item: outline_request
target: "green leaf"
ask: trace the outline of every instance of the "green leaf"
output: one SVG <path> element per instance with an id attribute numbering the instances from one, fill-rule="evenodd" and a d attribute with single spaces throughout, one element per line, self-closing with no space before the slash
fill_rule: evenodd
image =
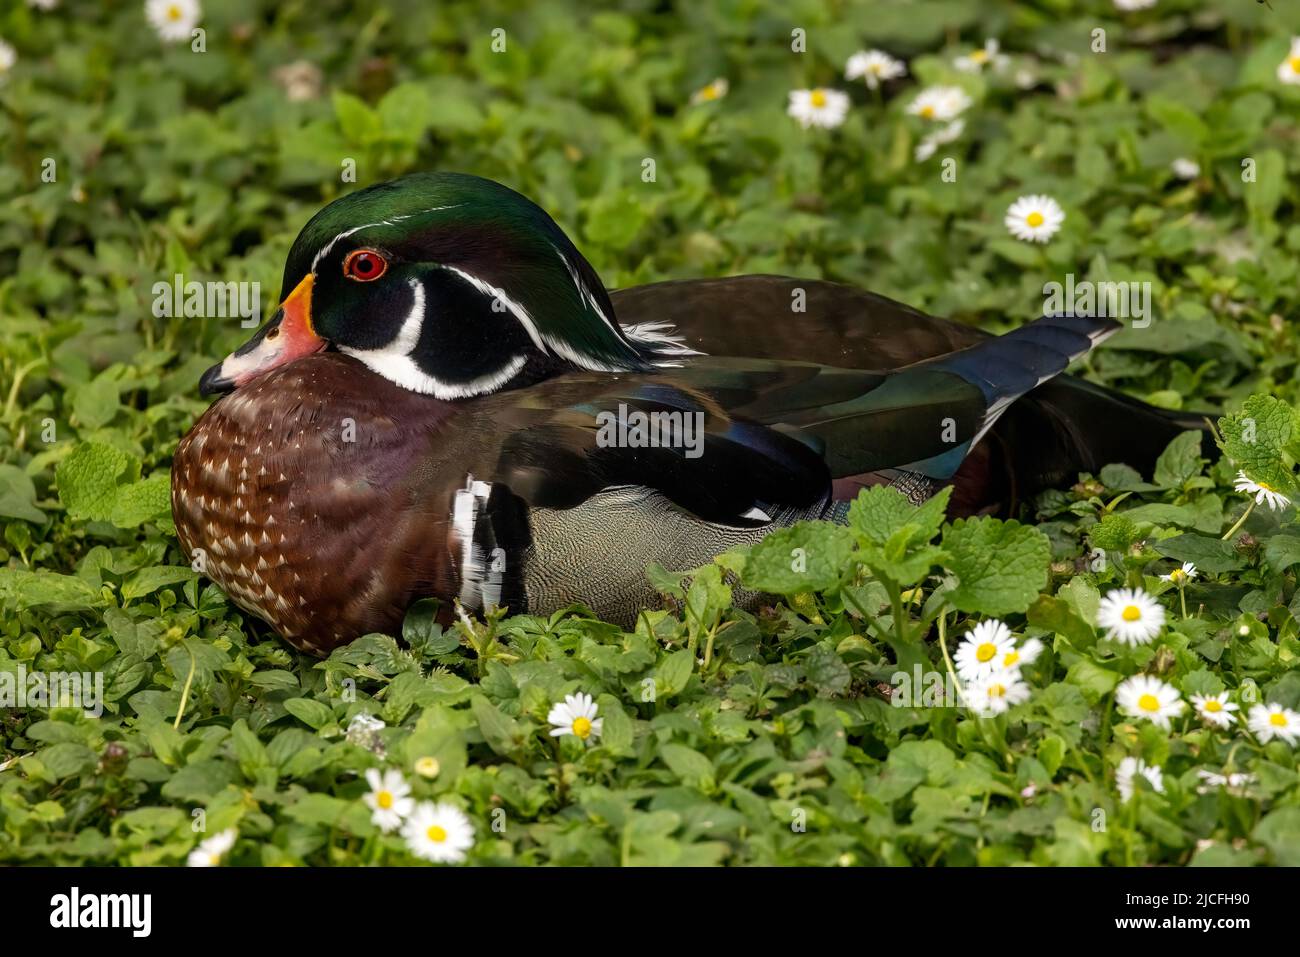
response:
<path id="1" fill-rule="evenodd" d="M 1076 613 L 1066 601 L 1060 598 L 1044 595 L 1040 595 L 1029 608 L 1027 614 L 1028 620 L 1031 625 L 1065 636 L 1076 649 L 1082 650 L 1092 646 L 1096 639 L 1095 629 Z"/>
<path id="2" fill-rule="evenodd" d="M 1133 521 L 1121 513 L 1109 513 L 1088 531 L 1089 542 L 1095 547 L 1108 551 L 1125 551 L 1141 536 Z"/>
<path id="3" fill-rule="evenodd" d="M 205 804 L 236 779 L 235 766 L 229 762 L 215 759 L 207 759 L 191 763 L 177 771 L 162 788 L 163 796 L 172 800 Z"/>
<path id="4" fill-rule="evenodd" d="M 854 545 L 854 535 L 849 529 L 824 522 L 801 522 L 771 534 L 753 548 L 745 568 L 744 585 L 757 590 L 782 595 L 824 590 L 834 587 L 847 572 Z"/>
<path id="5" fill-rule="evenodd" d="M 14 518 L 38 524 L 44 523 L 46 515 L 36 506 L 36 490 L 31 478 L 18 466 L 7 464 L 0 464 L 0 517 Z"/>
<path id="6" fill-rule="evenodd" d="M 337 90 L 333 94 L 333 104 L 340 128 L 349 141 L 356 145 L 366 145 L 378 138 L 381 133 L 381 121 L 379 115 L 356 96 Z"/>
<path id="7" fill-rule="evenodd" d="M 129 601 L 146 596 L 164 587 L 188 580 L 197 576 L 189 566 L 153 566 L 136 572 L 127 579 L 122 588 L 122 597 Z"/>
<path id="8" fill-rule="evenodd" d="M 868 541 L 882 546 L 906 527 L 911 526 L 913 530 L 908 539 L 908 543 L 930 542 L 938 532 L 943 521 L 952 490 L 950 485 L 919 506 L 914 506 L 902 492 L 890 486 L 873 486 L 860 492 L 850 507 L 848 517 L 850 527 Z"/>
<path id="9" fill-rule="evenodd" d="M 1014 521 L 1004 521 L 986 517 L 975 519 L 960 519 L 945 528 L 942 541 L 950 556 L 948 566 L 958 579 L 958 586 L 949 593 L 950 602 L 961 611 L 997 615 L 1025 611 L 1047 584 L 1050 558 L 1050 542 L 1042 532 Z"/>
<path id="10" fill-rule="evenodd" d="M 683 783 L 711 792 L 715 783 L 715 775 L 712 763 L 701 753 L 685 746 L 673 743 L 668 743 L 661 746 L 660 753 L 665 763 Z"/>
<path id="11" fill-rule="evenodd" d="M 52 745 L 40 751 L 39 758 L 46 768 L 55 778 L 60 779 L 87 773 L 95 767 L 97 760 L 95 752 L 85 745 L 80 743 L 65 742 Z"/>
<path id="12" fill-rule="evenodd" d="M 98 521 L 111 521 L 116 505 L 118 485 L 124 482 L 134 482 L 139 476 L 140 465 L 139 460 L 112 446 L 95 442 L 80 443 L 56 468 L 56 478 L 59 496 L 71 518 Z"/>
<path id="13" fill-rule="evenodd" d="M 106 370 L 89 383 L 75 389 L 72 405 L 73 413 L 77 422 L 91 430 L 102 428 L 114 418 L 120 408 L 119 391 L 116 371 Z"/>
<path id="14" fill-rule="evenodd" d="M 1265 540 L 1264 545 L 1264 553 L 1265 559 L 1274 571 L 1280 572 L 1300 562 L 1300 533 L 1293 531 L 1283 531 Z"/>
<path id="15" fill-rule="evenodd" d="M 135 528 L 147 522 L 156 522 L 169 532 L 174 530 L 171 517 L 171 492 L 170 475 L 166 473 L 156 473 L 143 480 L 119 487 L 111 512 L 110 520 L 120 528 Z"/>
<path id="16" fill-rule="evenodd" d="M 1157 459 L 1153 479 L 1156 484 L 1164 488 L 1178 488 L 1201 471 L 1202 463 L 1201 453 L 1203 433 L 1195 430 L 1188 430 L 1175 437 Z"/>
<path id="17" fill-rule="evenodd" d="M 1193 151 L 1209 138 L 1209 128 L 1205 122 L 1197 113 L 1175 100 L 1159 95 L 1152 95 L 1146 99 L 1145 107 L 1148 114 L 1169 132 L 1179 138 L 1189 151 Z"/>
<path id="18" fill-rule="evenodd" d="M 53 573 L 0 568 L 0 600 L 20 610 L 45 606 L 49 606 L 64 610 L 88 610 L 101 602 L 99 591 L 80 577 Z"/>
<path id="19" fill-rule="evenodd" d="M 685 688 L 693 672 L 694 659 L 690 650 L 684 649 L 667 656 L 656 666 L 655 677 L 656 698 L 666 698 L 677 694 Z"/>
<path id="20" fill-rule="evenodd" d="M 334 721 L 333 711 L 328 705 L 314 699 L 304 698 L 291 698 L 282 702 L 285 710 L 313 729 L 319 729 Z"/>
<path id="21" fill-rule="evenodd" d="M 1201 572 L 1220 573 L 1237 570 L 1245 566 L 1245 560 L 1230 543 L 1219 539 L 1193 533 L 1188 533 L 1154 542 L 1154 549 L 1161 554 L 1181 562 L 1193 562 Z"/>
<path id="22" fill-rule="evenodd" d="M 1276 808 L 1263 817 L 1252 833 L 1252 838 L 1267 848 L 1272 858 L 1271 863 L 1280 866 L 1300 866 L 1300 807 L 1287 806 Z"/>
<path id="23" fill-rule="evenodd" d="M 519 723 L 504 714 L 482 695 L 477 695 L 471 701 L 471 709 L 486 743 L 498 754 L 507 757 L 518 752 L 527 738 Z"/>
<path id="24" fill-rule="evenodd" d="M 1272 396 L 1252 394 L 1239 412 L 1220 418 L 1218 423 L 1222 438 L 1220 445 L 1233 463 L 1255 482 L 1264 484 L 1284 494 L 1294 495 L 1296 488 L 1291 470 L 1284 458 L 1284 453 L 1295 432 L 1295 412 L 1288 404 Z"/>

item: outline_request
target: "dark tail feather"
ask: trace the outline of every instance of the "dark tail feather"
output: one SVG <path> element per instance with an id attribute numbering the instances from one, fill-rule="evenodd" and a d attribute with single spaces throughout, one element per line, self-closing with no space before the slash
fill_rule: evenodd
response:
<path id="1" fill-rule="evenodd" d="M 989 437 L 1001 447 L 1014 498 L 1024 500 L 1043 489 L 1073 482 L 1080 471 L 1096 472 L 1109 463 L 1125 463 L 1150 478 L 1157 458 L 1175 437 L 1186 430 L 1202 432 L 1202 455 L 1211 460 L 1218 458 L 1218 450 L 1204 415 L 1162 410 L 1115 391 L 1073 377 L 1062 376 L 1046 382 L 1008 409 Z"/>

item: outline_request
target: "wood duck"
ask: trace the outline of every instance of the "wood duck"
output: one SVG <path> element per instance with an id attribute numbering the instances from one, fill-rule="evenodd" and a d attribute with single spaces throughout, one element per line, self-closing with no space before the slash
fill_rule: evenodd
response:
<path id="1" fill-rule="evenodd" d="M 659 599 L 644 574 L 650 562 L 685 570 L 800 519 L 841 520 L 860 487 L 888 482 L 918 501 L 951 484 L 950 515 L 1006 510 L 1036 491 L 1114 461 L 1143 469 L 1188 422 L 1061 372 L 1119 326 L 1108 319 L 1045 317 L 998 338 L 846 285 L 765 275 L 660 283 L 609 293 L 591 266 L 543 209 L 503 185 L 467 174 L 415 174 L 350 194 L 324 207 L 300 232 L 286 262 L 283 304 L 249 341 L 202 376 L 203 394 L 223 393 L 179 443 L 173 466 L 172 508 L 181 544 L 230 598 L 302 651 L 321 655 L 370 631 L 395 632 L 408 605 L 428 595 L 478 611 L 502 604 L 514 612 L 548 613 L 577 601 L 624 625 Z"/>

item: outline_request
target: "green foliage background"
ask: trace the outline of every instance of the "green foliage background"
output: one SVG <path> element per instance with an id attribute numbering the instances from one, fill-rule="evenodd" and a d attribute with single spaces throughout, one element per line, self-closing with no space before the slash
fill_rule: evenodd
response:
<path id="1" fill-rule="evenodd" d="M 773 548 L 722 562 L 787 599 L 760 619 L 735 611 L 717 564 L 689 578 L 654 572 L 681 612 L 652 612 L 629 634 L 583 615 L 514 619 L 443 632 L 420 607 L 400 636 L 369 636 L 322 663 L 299 657 L 187 568 L 167 518 L 168 467 L 176 442 L 202 410 L 197 375 L 246 336 L 235 320 L 154 318 L 152 284 L 172 278 L 261 282 L 268 304 L 294 234 L 322 204 L 352 188 L 339 174 L 354 159 L 359 186 L 418 169 L 464 169 L 509 183 L 550 210 L 612 287 L 670 278 L 768 271 L 854 282 L 921 308 L 1000 331 L 1039 314 L 1044 282 L 1076 278 L 1151 281 L 1156 322 L 1123 332 L 1089 361 L 1085 374 L 1166 407 L 1232 413 L 1254 392 L 1282 398 L 1258 409 L 1267 439 L 1232 455 L 1292 484 L 1300 88 L 1276 80 L 1300 14 L 1289 2 L 1160 0 L 1152 10 L 1123 14 L 1108 2 L 894 2 L 544 3 L 208 2 L 205 53 L 159 42 L 138 5 L 65 1 L 48 13 L 11 0 L 0 13 L 0 34 L 19 54 L 0 89 L 0 669 L 104 671 L 110 702 L 97 721 L 69 709 L 0 710 L 0 862 L 179 864 L 199 839 L 192 812 L 205 809 L 207 832 L 238 828 L 233 864 L 408 862 L 401 843 L 369 825 L 359 772 L 384 763 L 404 769 L 419 794 L 458 801 L 478 827 L 477 864 L 1300 863 L 1300 785 L 1291 748 L 1209 731 L 1184 718 L 1170 735 L 1114 713 L 1114 684 L 1145 669 L 1190 692 L 1219 689 L 1299 705 L 1295 512 L 1253 512 L 1237 545 L 1218 540 L 1244 509 L 1228 461 L 1205 470 L 1192 444 L 1172 447 L 1154 477 L 1115 467 L 1045 497 L 1016 524 L 963 527 L 863 503 L 852 533 L 812 525 L 777 543 L 831 556 L 812 579 L 783 582 Z M 1034 699 L 992 722 L 957 711 L 890 707 L 881 689 L 900 659 L 942 667 L 931 626 L 942 620 L 951 637 L 983 614 L 999 614 L 1052 649 L 1031 670 Z M 1098 638 L 1091 624 L 1099 593 L 1126 582 L 1162 593 L 1172 626 L 1158 644 L 1131 651 Z M 974 97 L 963 136 L 925 164 L 912 158 L 924 125 L 903 110 L 922 84 L 959 83 Z M 1011 240 L 1001 222 L 1008 204 L 1025 192 L 1054 195 L 1068 214 L 1062 232 L 1043 248 Z M 804 131 L 784 114 L 788 91 L 819 84 L 850 90 L 854 106 L 841 129 Z M 545 735 L 549 705 L 578 688 L 597 696 L 606 726 L 596 748 Z M 841 78 L 847 56 L 872 45 L 908 60 L 910 76 L 876 95 Z M 1113 770 L 1126 754 L 1164 766 L 1166 791 L 1119 802 Z M 951 60 L 994 35 L 1013 61 L 1004 72 L 958 73 Z M 1198 793 L 1196 770 L 1231 766 L 1257 776 L 1247 794 Z M 275 71 L 304 59 L 321 70 L 319 95 L 291 102 Z M 1187 591 L 1188 619 L 1159 574 L 1193 559 L 1206 575 Z M 969 561 L 993 542 L 1025 559 L 1005 575 Z M 361 710 L 388 722 L 377 743 L 343 733 Z M 719 75 L 730 80 L 726 98 L 691 106 L 691 93 Z M 1169 169 L 1177 156 L 1199 161 L 1202 175 L 1184 182 Z M 415 778 L 413 761 L 436 756 L 437 778 Z M 940 182 L 941 157 L 958 159 L 957 182 Z M 807 31 L 807 53 L 790 52 L 793 28 Z"/>

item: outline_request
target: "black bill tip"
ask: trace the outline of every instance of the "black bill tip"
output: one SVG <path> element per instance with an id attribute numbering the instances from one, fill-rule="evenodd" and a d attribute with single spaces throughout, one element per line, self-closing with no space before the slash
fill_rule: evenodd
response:
<path id="1" fill-rule="evenodd" d="M 222 373 L 224 361 L 207 369 L 200 378 L 199 385 L 200 395 L 205 396 L 222 395 L 235 390 L 235 384 L 232 379 L 224 377 Z"/>

